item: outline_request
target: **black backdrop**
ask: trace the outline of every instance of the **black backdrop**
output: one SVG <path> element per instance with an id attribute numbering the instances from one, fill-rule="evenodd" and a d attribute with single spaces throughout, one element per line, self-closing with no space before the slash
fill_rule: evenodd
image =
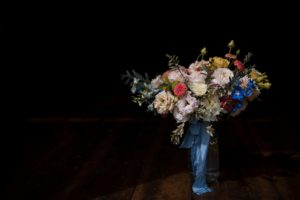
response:
<path id="1" fill-rule="evenodd" d="M 125 101 L 122 105 L 129 105 L 133 108 L 132 112 L 141 112 L 136 116 L 143 116 L 144 110 L 131 104 L 129 88 L 120 80 L 120 76 L 127 69 L 134 69 L 141 73 L 148 72 L 152 76 L 167 70 L 167 61 L 165 53 L 179 55 L 182 65 L 188 66 L 196 57 L 203 46 L 207 46 L 209 55 L 217 55 L 222 56 L 227 50 L 226 45 L 233 38 L 243 53 L 250 51 L 254 53 L 254 60 L 261 71 L 267 72 L 273 85 L 270 91 L 265 92 L 262 96 L 264 103 L 257 102 L 243 114 L 248 115 L 253 110 L 267 106 L 260 112 L 253 113 L 258 117 L 262 115 L 266 116 L 276 112 L 281 119 L 287 121 L 289 125 L 296 127 L 298 121 L 294 114 L 299 114 L 298 97 L 299 38 L 297 6 L 287 4 L 275 3 L 263 5 L 250 2 L 238 6 L 231 2 L 226 2 L 226 7 L 217 3 L 213 5 L 206 5 L 201 4 L 190 8 L 182 7 L 176 10 L 170 7 L 152 6 L 146 5 L 142 7 L 124 7 L 119 3 L 109 6 L 95 6 L 93 10 L 74 9 L 70 7 L 62 8 L 60 12 L 52 10 L 45 12 L 45 8 L 39 8 L 39 13 L 28 13 L 23 17 L 19 17 L 20 24 L 14 25 L 17 29 L 9 44 L 14 53 L 9 63 L 8 73 L 3 74 L 5 82 L 5 89 L 10 92 L 3 98 L 11 100 L 8 104 L 3 104 L 3 108 L 9 108 L 9 114 L 5 116 L 11 122 L 7 124 L 9 129 L 2 131 L 2 146 L 7 162 L 2 162 L 9 168 L 21 159 L 23 149 L 37 143 L 43 138 L 35 135 L 45 133 L 31 133 L 27 128 L 28 120 L 33 118 L 58 117 L 88 116 L 113 117 L 119 117 L 120 111 L 115 109 L 106 108 L 102 105 L 109 105 L 123 110 L 122 106 L 117 106 L 118 102 Z M 115 100 L 111 104 L 107 104 L 111 99 Z M 5 175 L 10 175 L 4 170 Z M 29 19 L 26 15 L 32 15 Z M 124 110 L 129 109 L 124 106 Z"/>
<path id="2" fill-rule="evenodd" d="M 280 5 L 275 6 L 247 5 L 223 9 L 222 5 L 210 7 L 202 5 L 201 9 L 193 11 L 184 9 L 163 14 L 167 9 L 155 10 L 151 7 L 148 11 L 137 9 L 130 10 L 110 7 L 108 13 L 102 13 L 103 9 L 91 12 L 76 11 L 73 15 L 67 12 L 61 16 L 53 14 L 40 14 L 25 22 L 19 29 L 18 41 L 21 41 L 17 49 L 22 56 L 16 58 L 22 63 L 19 69 L 12 69 L 12 82 L 17 82 L 15 93 L 17 101 L 15 114 L 24 118 L 48 116 L 50 114 L 58 115 L 77 110 L 101 101 L 105 98 L 117 94 L 130 95 L 129 88 L 124 86 L 119 76 L 127 69 L 135 69 L 140 73 L 148 72 L 153 76 L 166 70 L 167 64 L 166 53 L 179 55 L 182 64 L 186 66 L 196 57 L 203 46 L 207 47 L 210 55 L 225 55 L 227 42 L 233 38 L 243 53 L 250 51 L 254 53 L 254 59 L 260 69 L 267 72 L 273 85 L 272 89 L 262 97 L 281 113 L 295 113 L 296 105 L 297 82 L 298 52 L 297 48 L 299 44 L 296 13 L 291 10 L 292 6 L 288 7 Z"/>

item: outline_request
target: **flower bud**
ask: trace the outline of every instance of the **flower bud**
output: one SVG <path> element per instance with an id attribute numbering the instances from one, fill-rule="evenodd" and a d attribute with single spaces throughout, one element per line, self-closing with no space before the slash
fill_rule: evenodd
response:
<path id="1" fill-rule="evenodd" d="M 234 40 L 231 40 L 228 44 L 228 46 L 230 49 L 235 47 Z"/>
<path id="2" fill-rule="evenodd" d="M 204 48 L 201 49 L 201 55 L 203 55 L 203 56 L 207 54 L 207 50 L 205 46 Z"/>
<path id="3" fill-rule="evenodd" d="M 267 82 L 265 83 L 258 83 L 258 86 L 262 89 L 270 89 L 271 85 L 271 83 Z"/>
<path id="4" fill-rule="evenodd" d="M 257 82 L 261 82 L 267 78 L 268 78 L 267 75 L 262 75 L 258 77 L 257 77 L 255 81 Z"/>

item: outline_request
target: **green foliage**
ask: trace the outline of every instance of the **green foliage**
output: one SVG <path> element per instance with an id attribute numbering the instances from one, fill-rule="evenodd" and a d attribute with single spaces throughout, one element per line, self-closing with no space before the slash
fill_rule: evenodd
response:
<path id="1" fill-rule="evenodd" d="M 250 61 L 253 55 L 251 52 L 248 52 L 246 56 L 245 54 L 244 61 L 243 59 L 244 64 Z"/>
<path id="2" fill-rule="evenodd" d="M 170 60 L 168 62 L 168 66 L 171 68 L 177 68 L 179 65 L 179 60 L 178 56 L 172 55 L 174 56 L 172 56 L 168 54 L 166 54 L 166 57 Z"/>
<path id="3" fill-rule="evenodd" d="M 138 73 L 134 70 L 131 70 L 131 74 L 128 70 L 126 70 L 126 74 L 122 74 L 121 76 L 121 80 L 125 80 L 125 83 L 126 85 L 132 82 L 134 78 L 135 78 L 141 81 L 148 83 L 150 82 L 149 77 L 149 76 L 146 72 L 144 77 L 143 75 L 142 75 Z"/>
<path id="4" fill-rule="evenodd" d="M 176 145 L 178 145 L 180 143 L 180 139 L 181 139 L 184 133 L 184 127 L 185 123 L 180 123 L 182 124 L 178 125 L 176 130 L 172 131 L 173 134 L 171 136 L 171 142 Z"/>
<path id="5" fill-rule="evenodd" d="M 136 96 L 132 96 L 133 100 L 132 99 L 133 102 L 138 104 L 139 106 L 143 106 L 142 105 L 145 101 L 145 99 L 143 95 L 141 94 L 140 94 Z"/>

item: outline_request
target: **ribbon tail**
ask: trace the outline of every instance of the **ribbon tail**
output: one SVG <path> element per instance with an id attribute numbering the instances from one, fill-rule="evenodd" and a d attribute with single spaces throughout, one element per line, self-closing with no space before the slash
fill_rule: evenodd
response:
<path id="1" fill-rule="evenodd" d="M 195 180 L 192 186 L 192 189 L 195 194 L 200 195 L 212 191 L 212 189 L 207 186 L 206 179 L 206 170 L 207 156 L 210 139 L 210 135 L 207 132 L 206 128 L 208 124 L 207 122 L 192 121 L 190 126 L 187 132 L 181 145 L 180 144 L 180 148 L 190 148 L 191 156 L 192 169 Z"/>
<path id="2" fill-rule="evenodd" d="M 206 133 L 208 132 L 202 132 L 200 136 L 201 139 L 201 143 L 196 144 L 195 143 L 191 149 L 191 159 L 193 168 L 193 172 L 195 179 L 193 184 L 192 187 L 193 192 L 199 195 L 203 194 L 207 192 L 211 192 L 212 190 L 207 186 L 206 179 L 206 171 L 207 155 L 210 138 L 210 136 Z"/>

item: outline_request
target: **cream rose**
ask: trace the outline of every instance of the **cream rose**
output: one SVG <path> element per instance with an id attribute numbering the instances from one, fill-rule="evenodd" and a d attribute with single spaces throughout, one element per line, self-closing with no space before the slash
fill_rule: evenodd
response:
<path id="1" fill-rule="evenodd" d="M 154 104 L 154 108 L 156 109 L 159 114 L 167 114 L 167 113 L 172 111 L 174 107 L 175 101 L 176 103 L 177 98 L 172 95 L 169 91 L 163 91 L 161 92 L 155 96 Z"/>

